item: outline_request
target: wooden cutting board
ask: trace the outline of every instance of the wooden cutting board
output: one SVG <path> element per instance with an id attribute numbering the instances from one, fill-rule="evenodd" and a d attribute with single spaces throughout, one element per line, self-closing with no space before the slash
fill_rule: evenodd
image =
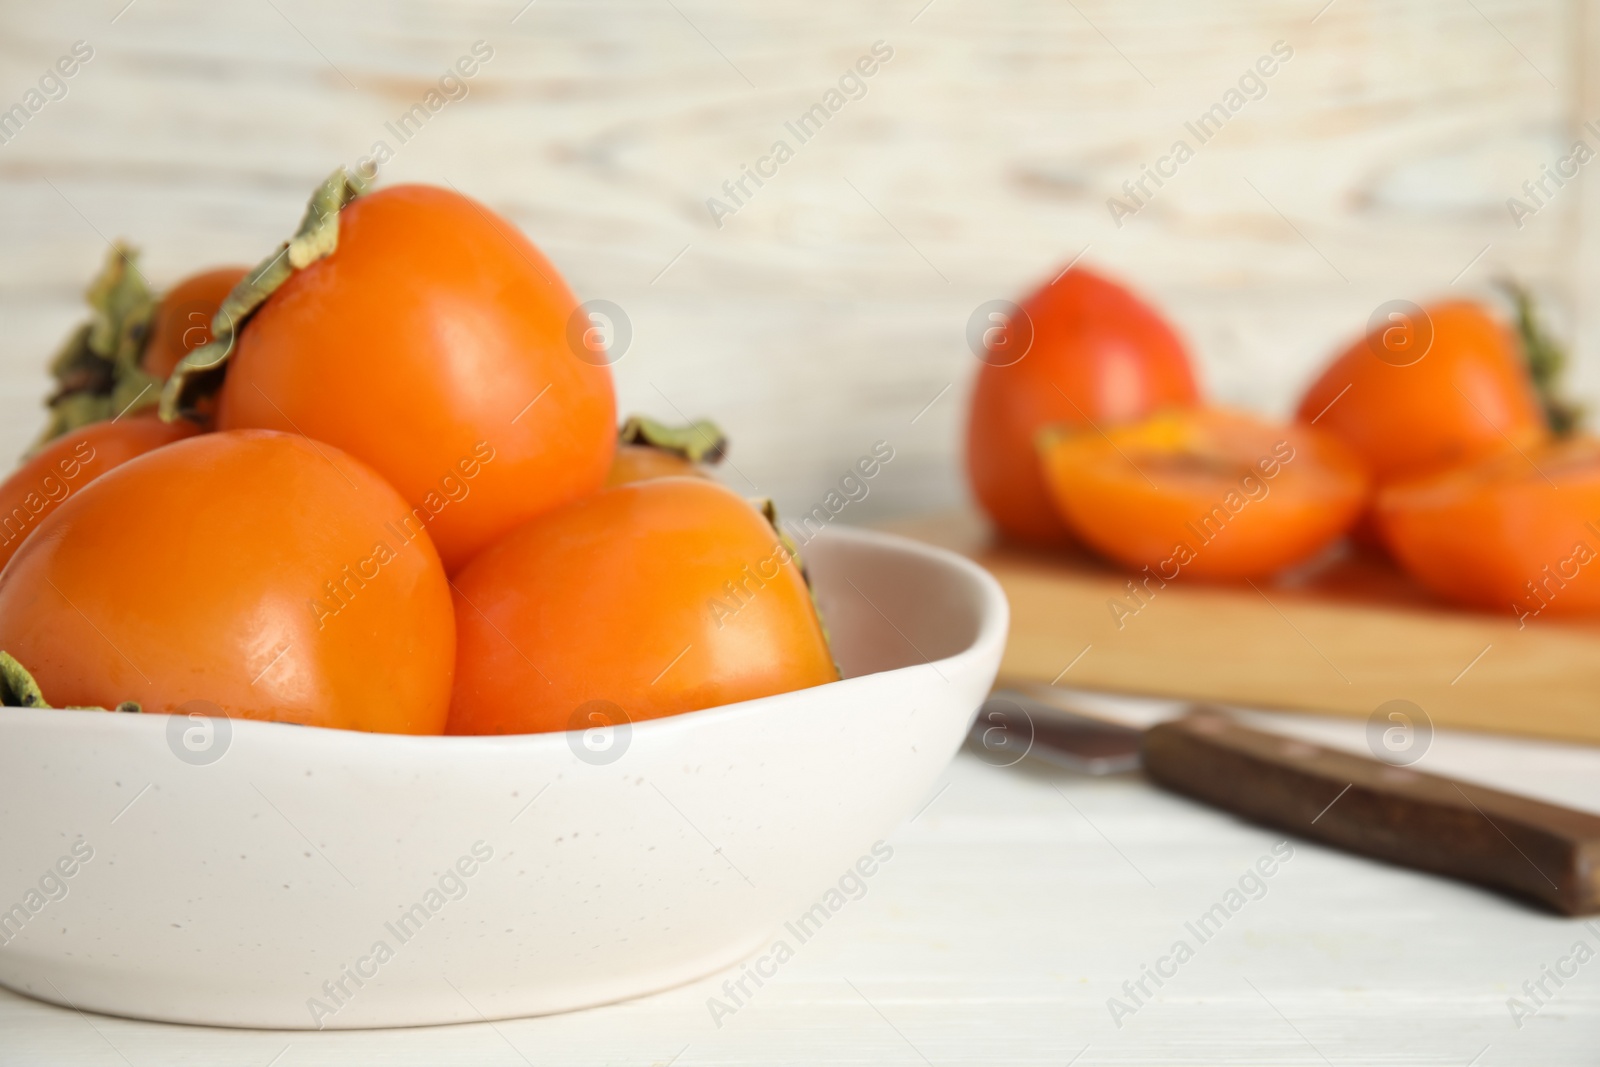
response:
<path id="1" fill-rule="evenodd" d="M 1001 684 L 1055 683 L 1060 686 L 1369 717 L 1382 704 L 1399 698 L 1417 704 L 1435 725 L 1600 743 L 1600 623 L 1531 619 L 1522 627 L 1515 615 L 1464 611 L 1443 606 L 1384 561 L 1353 551 L 1296 573 L 1250 584 L 1208 584 L 1180 577 L 1135 599 L 1128 587 L 1130 576 L 1083 554 L 1042 554 L 997 543 L 977 515 L 957 513 L 887 524 L 886 529 L 961 552 L 988 568 L 1005 588 L 1012 608 L 1011 633 L 1001 671 Z"/>

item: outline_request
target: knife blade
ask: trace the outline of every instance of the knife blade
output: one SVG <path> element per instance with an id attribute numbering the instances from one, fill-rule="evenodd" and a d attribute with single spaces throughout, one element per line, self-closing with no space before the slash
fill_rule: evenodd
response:
<path id="1" fill-rule="evenodd" d="M 968 737 L 990 763 L 1007 767 L 1029 756 L 1075 772 L 1098 776 L 1132 771 L 1139 767 L 1142 730 L 1076 712 L 1060 704 L 1046 703 L 1018 690 L 996 690 L 981 708 Z"/>

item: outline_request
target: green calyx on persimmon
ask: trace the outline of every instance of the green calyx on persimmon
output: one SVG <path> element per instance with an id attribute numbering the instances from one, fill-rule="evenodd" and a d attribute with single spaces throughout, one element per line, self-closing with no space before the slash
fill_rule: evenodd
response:
<path id="1" fill-rule="evenodd" d="M 296 233 L 254 268 L 229 293 L 211 321 L 212 342 L 190 352 L 176 365 L 159 397 L 161 417 L 168 421 L 195 414 L 198 401 L 219 389 L 239 332 L 249 317 L 296 272 L 333 253 L 338 245 L 340 211 L 370 188 L 369 180 L 339 167 L 313 192 Z"/>
<path id="2" fill-rule="evenodd" d="M 619 432 L 619 444 L 648 446 L 671 454 L 695 464 L 716 465 L 725 457 L 728 446 L 727 436 L 716 423 L 708 419 L 698 419 L 686 425 L 674 426 L 640 415 L 632 415 L 625 421 Z"/>
<path id="3" fill-rule="evenodd" d="M 141 368 L 140 361 L 157 301 L 138 268 L 139 250 L 119 242 L 111 247 L 104 265 L 84 295 L 90 309 L 89 319 L 74 330 L 48 365 L 56 387 L 47 402 L 51 414 L 47 426 L 30 450 L 31 455 L 58 437 L 86 425 L 134 413 L 155 406 L 159 398 L 161 381 Z"/>

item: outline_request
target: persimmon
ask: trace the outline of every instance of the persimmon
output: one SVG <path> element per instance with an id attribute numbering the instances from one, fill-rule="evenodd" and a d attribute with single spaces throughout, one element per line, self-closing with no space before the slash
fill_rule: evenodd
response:
<path id="1" fill-rule="evenodd" d="M 25 461 L 0 487 L 0 568 L 4 567 L 23 542 L 60 503 L 108 471 L 140 455 L 194 434 L 198 428 L 186 420 L 168 424 L 152 418 L 131 417 L 120 420 L 93 422 L 54 439 Z"/>
<path id="2" fill-rule="evenodd" d="M 839 678 L 799 565 L 765 516 L 730 490 L 709 480 L 679 477 L 638 482 L 603 491 L 526 523 L 483 552 L 454 578 L 458 641 L 457 671 L 447 733 L 460 734 L 566 731 L 582 719 L 581 709 L 599 700 L 635 722 L 823 684 Z"/>
<path id="3" fill-rule="evenodd" d="M 1503 452 L 1482 462 L 1390 484 L 1379 492 L 1374 507 L 1377 526 L 1388 549 L 1407 571 L 1439 596 L 1460 604 L 1512 612 L 1524 619 L 1542 614 L 1567 615 L 1600 611 L 1600 529 L 1600 441 L 1583 435 L 1522 452 Z"/>
<path id="4" fill-rule="evenodd" d="M 177 713 L 190 701 L 206 701 L 233 717 L 396 733 L 440 733 L 448 711 L 456 632 L 447 579 L 424 526 L 413 520 L 407 503 L 377 473 L 336 448 L 295 435 L 260 430 L 202 434 L 162 447 L 103 475 L 59 504 L 0 573 L 0 647 L 26 666 L 53 704 L 109 707 L 134 700 L 148 712 Z"/>
<path id="5" fill-rule="evenodd" d="M 671 426 L 640 416 L 631 416 L 619 431 L 618 447 L 605 483 L 608 488 L 633 482 L 665 477 L 683 476 L 709 478 L 708 467 L 721 462 L 727 450 L 727 438 L 714 422 L 703 419 L 682 427 Z"/>
<path id="6" fill-rule="evenodd" d="M 143 370 L 164 381 L 180 360 L 190 352 L 212 342 L 211 323 L 228 294 L 249 271 L 243 267 L 219 267 L 192 275 L 178 282 L 162 296 L 151 319 L 141 359 Z"/>
<path id="7" fill-rule="evenodd" d="M 1046 425 L 1061 424 L 1106 426 L 1143 417 L 1161 408 L 1192 406 L 1198 398 L 1187 346 L 1160 314 L 1124 287 L 1078 266 L 1026 297 L 1017 316 L 995 313 L 975 386 L 967 429 L 966 462 L 970 483 L 980 505 L 1003 535 L 1039 547 L 1067 543 L 1071 538 L 1051 502 L 1035 447 L 1036 434 Z"/>
<path id="8" fill-rule="evenodd" d="M 606 489 L 629 483 L 667 477 L 710 477 L 704 468 L 682 456 L 647 445 L 619 444 L 605 483 Z"/>
<path id="9" fill-rule="evenodd" d="M 1338 437 L 1360 456 L 1378 483 L 1425 474 L 1509 450 L 1535 446 L 1549 435 L 1541 404 L 1514 337 L 1481 304 L 1453 300 L 1416 310 L 1395 309 L 1382 324 L 1344 350 L 1311 385 L 1298 407 L 1296 418 Z"/>
<path id="10" fill-rule="evenodd" d="M 1220 579 L 1267 575 L 1311 557 L 1346 531 L 1364 506 L 1369 481 L 1358 459 L 1334 437 L 1307 426 L 1276 424 L 1224 408 L 1163 412 L 1143 421 L 1100 431 L 1070 427 L 1044 431 L 1040 444 L 1048 485 L 1066 523 L 1084 542 L 1106 556 L 1134 568 L 1146 568 L 1161 582 L 1184 576 Z"/>
<path id="11" fill-rule="evenodd" d="M 556 269 L 515 227 L 482 205 L 448 189 L 401 184 L 322 211 L 337 228 L 308 238 L 307 265 L 292 272 L 239 327 L 218 401 L 219 429 L 255 427 L 297 432 L 339 447 L 376 469 L 410 502 L 451 571 L 521 522 L 601 488 L 615 451 L 615 406 L 610 372 L 604 361 L 568 347 L 569 323 L 582 313 Z M 185 396 L 185 368 L 181 365 L 167 395 L 173 403 Z"/>

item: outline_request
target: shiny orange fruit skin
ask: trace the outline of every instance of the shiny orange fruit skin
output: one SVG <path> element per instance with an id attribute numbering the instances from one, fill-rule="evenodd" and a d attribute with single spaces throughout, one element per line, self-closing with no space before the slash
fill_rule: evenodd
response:
<path id="1" fill-rule="evenodd" d="M 249 270 L 244 267 L 221 267 L 196 274 L 181 280 L 163 295 L 151 322 L 149 335 L 141 361 L 144 370 L 161 379 L 167 378 L 178 362 L 191 351 L 212 341 L 211 321 L 225 298 Z"/>
<path id="2" fill-rule="evenodd" d="M 680 455 L 648 445 L 622 444 L 618 447 L 605 483 L 606 489 L 629 483 L 667 477 L 688 477 L 711 478 L 705 468 Z"/>
<path id="3" fill-rule="evenodd" d="M 1407 346 L 1421 345 L 1427 326 L 1402 319 L 1355 342 L 1339 355 L 1307 390 L 1295 418 L 1337 436 L 1360 456 L 1379 484 L 1471 462 L 1511 448 L 1534 446 L 1548 435 L 1541 407 L 1515 340 L 1480 304 L 1455 300 L 1425 308 L 1433 337 L 1423 356 L 1404 366 L 1394 364 L 1412 358 Z"/>
<path id="4" fill-rule="evenodd" d="M 1085 544 L 1132 568 L 1148 568 L 1159 578 L 1234 579 L 1267 575 L 1309 558 L 1344 533 L 1360 513 L 1367 497 L 1368 479 L 1358 459 L 1335 439 L 1307 426 L 1271 423 L 1237 411 L 1204 408 L 1161 413 L 1139 423 L 1099 431 L 1077 430 L 1061 435 L 1045 434 L 1041 443 L 1047 479 L 1064 519 Z"/>
<path id="5" fill-rule="evenodd" d="M 53 440 L 46 447 L 25 462 L 0 485 L 0 568 L 4 567 L 28 537 L 59 504 L 108 471 L 140 455 L 196 433 L 198 428 L 186 421 L 167 424 L 155 418 L 129 418 L 89 424 Z"/>
<path id="6" fill-rule="evenodd" d="M 528 733 L 587 728 L 584 708 L 604 701 L 634 722 L 820 685 L 839 678 L 803 578 L 764 516 L 724 486 L 700 478 L 664 478 L 612 488 L 531 521 L 485 551 L 454 578 L 458 636 L 457 672 L 448 730 L 452 734 Z"/>
<path id="7" fill-rule="evenodd" d="M 1036 434 L 1048 424 L 1107 425 L 1138 419 L 1160 408 L 1190 406 L 1197 402 L 1197 390 L 1186 345 L 1158 312 L 1121 285 L 1077 266 L 1035 292 L 1020 305 L 1032 327 L 1032 344 L 1020 359 L 1003 367 L 986 361 L 978 373 L 967 426 L 966 463 L 971 487 L 981 507 L 1004 535 L 1023 543 L 1046 547 L 1070 543 L 1070 536 L 1050 500 L 1035 447 Z M 1020 343 L 1010 326 L 993 334 L 1000 343 Z"/>
<path id="8" fill-rule="evenodd" d="M 448 709 L 456 634 L 447 578 L 425 531 L 406 527 L 407 505 L 374 471 L 331 446 L 273 431 L 199 434 L 124 464 L 61 503 L 0 574 L 0 645 L 33 673 L 51 704 L 111 707 L 135 699 L 148 712 L 178 713 L 190 701 L 209 701 L 229 716 L 351 729 L 418 734 L 441 733 Z"/>
<path id="9" fill-rule="evenodd" d="M 261 427 L 302 433 L 337 446 L 376 469 L 418 509 L 448 569 L 455 570 L 482 548 L 525 520 L 598 489 L 605 480 L 616 444 L 615 404 L 609 367 L 580 360 L 567 340 L 576 302 L 553 265 L 508 222 L 454 191 L 404 184 L 359 198 L 341 213 L 337 251 L 292 276 L 244 327 L 217 408 L 219 428 Z"/>
<path id="10" fill-rule="evenodd" d="M 1520 617 L 1582 614 L 1600 610 L 1600 454 L 1600 440 L 1580 436 L 1528 451 L 1526 456 L 1507 452 L 1478 463 L 1392 484 L 1379 492 L 1374 509 L 1378 528 L 1388 549 L 1407 571 L 1439 596 L 1459 604 L 1512 612 Z"/>

